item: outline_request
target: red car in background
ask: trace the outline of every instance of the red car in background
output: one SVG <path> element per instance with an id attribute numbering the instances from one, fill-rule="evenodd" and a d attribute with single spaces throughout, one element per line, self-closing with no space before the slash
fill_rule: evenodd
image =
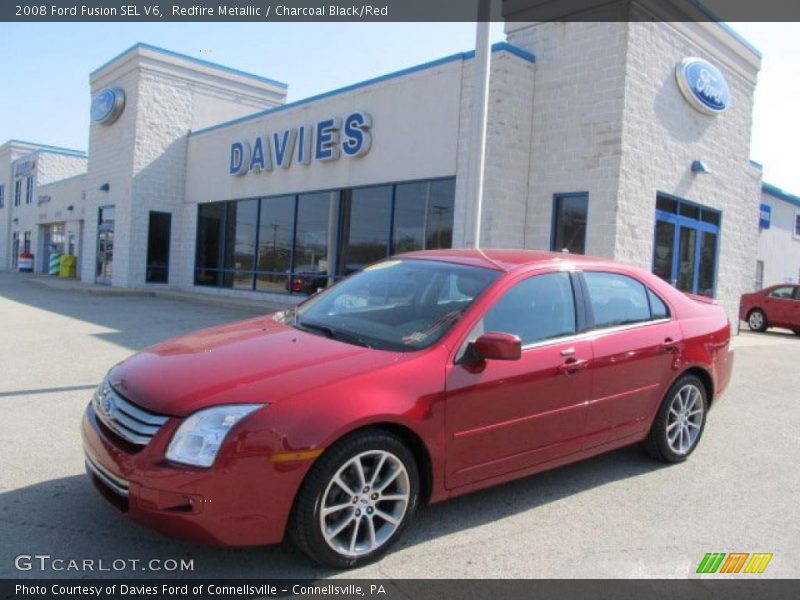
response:
<path id="1" fill-rule="evenodd" d="M 432 503 L 640 442 L 658 460 L 673 463 L 685 460 L 697 447 L 710 408 L 729 383 L 733 361 L 728 320 L 719 305 L 686 296 L 647 271 L 607 260 L 556 253 L 502 250 L 441 250 L 410 253 L 376 263 L 314 296 L 296 308 L 179 337 L 143 350 L 110 369 L 87 408 L 81 425 L 87 470 L 98 491 L 125 515 L 167 534 L 219 545 L 256 545 L 282 542 L 286 533 L 316 562 L 335 567 L 354 567 L 377 558 L 397 540 L 420 503 Z"/>
<path id="2" fill-rule="evenodd" d="M 800 285 L 780 284 L 771 286 L 758 291 L 742 295 L 740 300 L 739 319 L 747 322 L 751 330 L 762 332 L 771 327 L 787 328 L 793 330 L 795 334 L 800 335 Z"/>

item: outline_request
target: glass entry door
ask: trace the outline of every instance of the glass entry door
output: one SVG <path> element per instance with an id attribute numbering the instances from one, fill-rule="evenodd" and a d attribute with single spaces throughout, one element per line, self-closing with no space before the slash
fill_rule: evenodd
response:
<path id="1" fill-rule="evenodd" d="M 105 285 L 111 285 L 113 258 L 114 232 L 114 206 L 109 207 L 100 207 L 98 217 L 98 240 L 97 259 L 96 282 Z"/>
<path id="2" fill-rule="evenodd" d="M 659 198 L 657 206 L 652 272 L 682 291 L 707 296 L 714 296 L 718 248 L 720 214 L 716 211 L 691 204 L 684 205 L 680 200 Z"/>

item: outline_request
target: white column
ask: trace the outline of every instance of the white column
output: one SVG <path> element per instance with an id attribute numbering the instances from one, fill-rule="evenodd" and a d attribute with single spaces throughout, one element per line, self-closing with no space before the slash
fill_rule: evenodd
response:
<path id="1" fill-rule="evenodd" d="M 473 70 L 473 88 L 469 170 L 469 183 L 467 192 L 468 204 L 472 213 L 472 231 L 467 235 L 466 246 L 476 248 L 480 247 L 485 159 L 491 52 L 491 23 L 489 17 L 492 0 L 479 0 L 478 19 L 476 30 L 476 46 Z"/>

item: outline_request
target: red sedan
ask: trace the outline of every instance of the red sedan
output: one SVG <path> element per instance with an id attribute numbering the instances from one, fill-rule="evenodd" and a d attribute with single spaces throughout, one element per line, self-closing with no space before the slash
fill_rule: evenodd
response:
<path id="1" fill-rule="evenodd" d="M 255 545 L 281 542 L 287 533 L 314 561 L 336 567 L 353 567 L 377 558 L 395 542 L 420 503 L 432 503 L 639 442 L 656 459 L 672 463 L 685 460 L 697 447 L 711 405 L 727 386 L 733 365 L 729 323 L 722 309 L 704 299 L 687 297 L 648 272 L 611 261 L 571 255 L 509 250 L 445 250 L 411 253 L 374 264 L 290 310 L 195 333 L 147 348 L 112 368 L 87 407 L 82 427 L 88 472 L 101 494 L 126 515 L 166 534 L 220 545 Z"/>
<path id="2" fill-rule="evenodd" d="M 800 286 L 794 285 L 781 284 L 768 287 L 758 291 L 742 295 L 740 301 L 739 319 L 747 322 L 751 330 L 762 332 L 771 327 L 777 327 L 791 329 L 795 334 L 800 335 Z"/>

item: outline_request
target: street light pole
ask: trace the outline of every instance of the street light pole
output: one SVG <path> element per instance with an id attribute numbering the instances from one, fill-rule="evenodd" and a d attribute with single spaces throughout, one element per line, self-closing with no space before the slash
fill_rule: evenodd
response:
<path id="1" fill-rule="evenodd" d="M 491 53 L 490 11 L 492 0 L 478 0 L 478 11 L 476 29 L 476 49 L 473 69 L 472 128 L 470 151 L 470 183 L 468 192 L 469 204 L 473 209 L 473 224 L 472 239 L 467 241 L 467 246 L 480 247 L 485 162 L 485 158 Z"/>

